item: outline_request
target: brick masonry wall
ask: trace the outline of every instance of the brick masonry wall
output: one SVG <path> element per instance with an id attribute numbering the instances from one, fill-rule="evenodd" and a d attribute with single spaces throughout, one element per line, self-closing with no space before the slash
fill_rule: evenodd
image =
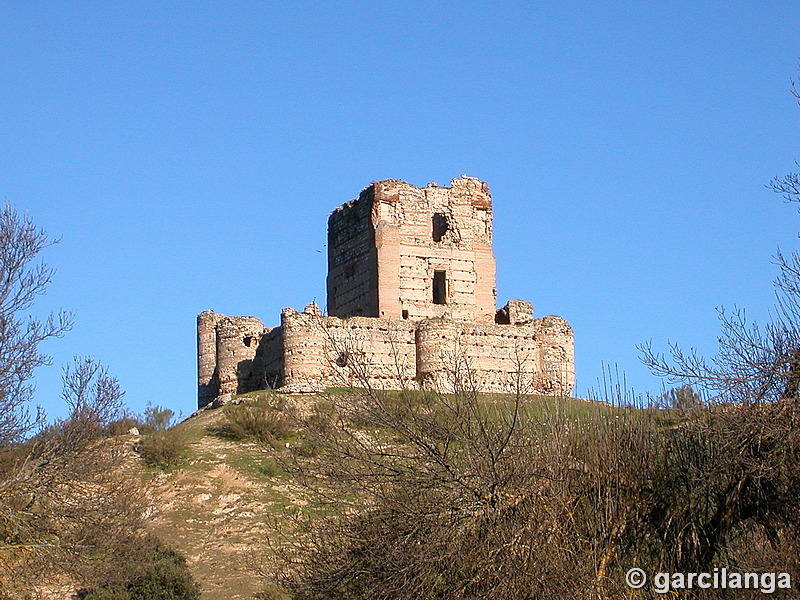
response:
<path id="1" fill-rule="evenodd" d="M 381 389 L 426 388 L 450 392 L 462 385 L 486 392 L 513 392 L 570 395 L 574 386 L 574 341 L 572 329 L 566 321 L 554 315 L 532 320 L 528 302 L 514 301 L 510 304 L 519 323 L 491 324 L 442 319 L 404 320 L 364 317 L 336 318 L 287 308 L 282 311 L 281 326 L 267 330 L 256 317 L 228 317 L 207 311 L 198 317 L 198 339 L 203 341 L 198 370 L 201 407 L 221 396 L 271 387 L 286 392 L 314 392 L 330 387 L 357 386 Z"/>
<path id="2" fill-rule="evenodd" d="M 367 188 L 358 198 L 339 207 L 330 215 L 328 222 L 328 265 L 327 288 L 327 313 L 335 316 L 344 317 L 356 315 L 371 316 L 378 316 L 377 295 L 378 284 L 377 255 L 374 227 L 372 223 L 371 212 L 373 197 L 372 188 Z"/>
<path id="3" fill-rule="evenodd" d="M 395 300 L 381 316 L 401 319 L 404 310 L 410 319 L 441 317 L 466 321 L 491 322 L 494 318 L 496 302 L 495 262 L 492 250 L 492 206 L 488 186 L 476 178 L 463 177 L 452 180 L 449 188 L 433 183 L 422 189 L 401 181 L 390 180 L 374 183 L 373 221 L 383 224 L 384 231 L 392 230 L 392 238 L 396 244 L 390 257 L 388 250 L 383 252 L 391 262 L 387 271 L 397 274 L 394 280 L 379 278 L 379 294 Z M 433 304 L 433 276 L 437 269 L 446 272 L 447 300 L 445 304 Z M 434 215 L 441 215 L 447 223 L 446 230 L 438 241 L 434 237 Z M 382 269 L 379 256 L 379 275 Z"/>
<path id="4" fill-rule="evenodd" d="M 299 313 L 291 309 L 283 309 L 282 326 L 284 330 L 284 386 L 281 391 L 302 392 L 316 391 L 329 387 L 369 385 L 376 388 L 397 389 L 413 384 L 416 371 L 414 326 L 411 322 L 367 317 L 354 317 L 343 319 Z"/>
<path id="5" fill-rule="evenodd" d="M 445 319 L 410 321 L 354 317 L 346 319 L 308 315 L 285 308 L 283 312 L 285 371 L 283 391 L 306 392 L 347 385 L 391 389 L 428 387 L 450 392 L 459 385 L 475 386 L 484 392 L 514 392 L 570 395 L 574 386 L 574 346 L 572 329 L 562 318 L 552 316 L 534 320 L 526 325 L 505 325 L 462 322 Z"/>

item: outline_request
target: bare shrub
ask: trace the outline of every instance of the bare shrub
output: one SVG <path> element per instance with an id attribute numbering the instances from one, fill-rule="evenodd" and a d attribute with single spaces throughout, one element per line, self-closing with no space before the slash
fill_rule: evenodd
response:
<path id="1" fill-rule="evenodd" d="M 651 573 L 662 571 L 693 572 L 758 564 L 753 542 L 772 549 L 773 568 L 799 573 L 794 546 L 798 516 L 798 436 L 795 425 L 799 416 L 788 403 L 670 410 L 613 406 L 559 398 L 483 395 L 462 389 L 455 394 L 380 391 L 359 388 L 325 398 L 325 418 L 307 418 L 304 434 L 320 451 L 311 458 L 295 450 L 294 475 L 337 507 L 330 518 L 319 520 L 291 552 L 277 580 L 299 600 L 415 597 L 425 599 L 625 597 L 645 597 L 624 586 L 624 571 L 635 565 Z"/>
<path id="2" fill-rule="evenodd" d="M 798 570 L 798 556 L 795 543 L 800 505 L 800 434 L 798 430 L 800 416 L 800 256 L 777 254 L 778 276 L 775 282 L 777 303 L 773 318 L 762 327 L 748 322 L 742 310 L 719 311 L 721 330 L 718 353 L 710 359 L 672 343 L 666 353 L 655 351 L 650 343 L 643 347 L 643 359 L 653 372 L 677 383 L 693 386 L 707 400 L 708 409 L 684 415 L 666 438 L 672 460 L 660 479 L 664 499 L 651 516 L 659 535 L 671 549 L 668 564 L 707 567 L 723 560 L 748 564 L 753 558 L 753 547 L 763 556 L 768 545 L 772 556 L 781 547 L 780 562 L 789 570 Z M 800 203 L 797 173 L 774 179 L 769 186 L 789 202 Z M 753 541 L 753 545 L 741 543 L 745 539 Z"/>
<path id="3" fill-rule="evenodd" d="M 305 434 L 322 450 L 310 461 L 296 455 L 295 475 L 339 506 L 339 516 L 321 521 L 293 555 L 291 566 L 280 579 L 295 598 L 372 598 L 378 589 L 382 598 L 512 598 L 555 597 L 552 590 L 561 589 L 570 599 L 599 587 L 619 590 L 623 579 L 607 577 L 614 559 L 625 550 L 625 537 L 631 534 L 624 524 L 635 519 L 628 497 L 637 495 L 644 479 L 640 473 L 652 450 L 648 414 L 560 399 L 560 403 L 517 396 L 485 396 L 463 389 L 455 394 L 410 391 L 388 392 L 360 388 L 326 398 L 326 419 L 307 419 Z"/>
<path id="4" fill-rule="evenodd" d="M 39 351 L 39 344 L 45 340 L 63 335 L 72 325 L 72 317 L 63 311 L 40 321 L 28 315 L 27 310 L 38 296 L 45 293 L 54 272 L 43 263 L 34 263 L 41 251 L 54 242 L 27 217 L 20 217 L 11 206 L 5 205 L 0 211 L 0 451 L 23 440 L 41 418 L 32 421 L 26 407 L 33 395 L 33 387 L 30 383 L 35 368 L 48 363 L 50 359 Z"/>
<path id="5" fill-rule="evenodd" d="M 742 312 L 721 312 L 720 350 L 711 360 L 672 345 L 666 356 L 645 346 L 644 359 L 653 371 L 684 385 L 663 395 L 661 407 L 626 408 L 604 404 L 577 404 L 563 397 L 541 403 L 521 391 L 506 397 L 481 395 L 467 362 L 456 356 L 451 360 L 452 394 L 376 391 L 366 362 L 348 372 L 346 393 L 328 397 L 325 419 L 305 419 L 304 434 L 320 450 L 311 458 L 295 452 L 294 474 L 337 508 L 288 551 L 278 579 L 296 600 L 420 599 L 425 600 L 624 598 L 652 598 L 652 590 L 631 590 L 624 586 L 624 572 L 635 565 L 649 572 L 709 572 L 714 568 L 791 572 L 796 584 L 800 571 L 798 547 L 800 515 L 800 255 L 779 256 L 777 317 L 762 328 L 747 323 Z M 788 201 L 800 203 L 800 175 L 773 179 L 771 187 Z M 685 597 L 718 598 L 718 590 L 693 589 Z M 761 598 L 761 590 L 736 590 L 736 598 Z M 796 590 L 778 590 L 773 597 L 794 598 Z"/>
<path id="6" fill-rule="evenodd" d="M 147 503 L 145 489 L 140 480 L 125 468 L 130 452 L 124 441 L 104 437 L 108 427 L 118 416 L 122 394 L 116 381 L 92 359 L 77 359 L 64 373 L 64 396 L 71 409 L 68 418 L 58 421 L 29 440 L 6 453 L 0 487 L 0 592 L 11 598 L 24 597 L 44 582 L 62 577 L 80 586 L 104 578 L 105 564 L 125 543 L 142 530 Z"/>
<path id="7" fill-rule="evenodd" d="M 20 217 L 9 205 L 0 210 L 0 597 L 4 600 L 27 600 L 40 597 L 47 585 L 56 582 L 63 587 L 90 589 L 113 580 L 119 556 L 135 554 L 145 540 L 142 534 L 147 505 L 147 489 L 129 468 L 131 457 L 128 439 L 109 439 L 131 418 L 122 411 L 122 392 L 116 379 L 92 358 L 77 358 L 63 370 L 63 398 L 69 408 L 69 415 L 44 428 L 44 414 L 40 410 L 33 419 L 26 408 L 34 390 L 31 381 L 34 369 L 50 361 L 39 349 L 40 342 L 63 335 L 72 325 L 71 316 L 63 311 L 38 321 L 27 313 L 37 296 L 44 294 L 54 272 L 42 263 L 35 263 L 40 252 L 53 242 L 28 217 Z"/>

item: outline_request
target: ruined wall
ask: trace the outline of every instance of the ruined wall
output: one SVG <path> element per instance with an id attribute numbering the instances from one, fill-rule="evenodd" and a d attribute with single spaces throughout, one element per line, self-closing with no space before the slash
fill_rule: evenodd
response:
<path id="1" fill-rule="evenodd" d="M 262 338 L 258 348 L 253 369 L 255 373 L 260 375 L 261 379 L 258 383 L 260 387 L 255 389 L 274 388 L 280 388 L 283 384 L 284 348 L 283 329 L 279 326 L 266 331 Z"/>
<path id="2" fill-rule="evenodd" d="M 511 300 L 504 306 L 498 310 L 495 316 L 495 323 L 500 324 L 507 324 L 524 325 L 533 322 L 533 307 L 530 302 L 519 300 Z"/>
<path id="3" fill-rule="evenodd" d="M 562 318 L 552 316 L 533 320 L 524 325 L 498 325 L 460 322 L 438 319 L 422 321 L 417 330 L 417 381 L 423 387 L 452 391 L 455 386 L 487 392 L 562 395 L 570 395 L 574 386 L 574 342 L 572 330 Z"/>
<path id="4" fill-rule="evenodd" d="M 435 318 L 415 322 L 375 318 L 352 317 L 347 319 L 317 316 L 284 309 L 282 316 L 285 364 L 282 391 L 309 392 L 340 386 L 372 387 L 381 389 L 428 388 L 450 391 L 465 386 L 487 392 L 513 392 L 570 395 L 574 386 L 574 350 L 572 330 L 564 319 L 552 316 L 532 320 L 525 324 L 498 325 Z"/>
<path id="5" fill-rule="evenodd" d="M 434 182 L 423 189 L 398 181 L 378 182 L 375 186 L 377 220 L 396 229 L 399 270 L 394 296 L 398 298 L 400 314 L 386 314 L 391 317 L 416 319 L 440 317 L 468 321 L 493 322 L 496 306 L 495 262 L 492 247 L 492 206 L 488 186 L 476 178 L 462 177 L 451 181 L 451 187 L 437 186 Z M 445 272 L 446 300 L 441 304 L 434 303 L 433 284 L 435 271 Z"/>
<path id="6" fill-rule="evenodd" d="M 488 323 L 494 320 L 496 301 L 495 261 L 492 249 L 492 206 L 488 186 L 476 178 L 463 176 L 452 181 L 450 187 L 431 184 L 422 189 L 398 180 L 375 181 L 359 198 L 338 208 L 329 218 L 329 237 L 328 314 L 341 317 L 358 315 L 400 319 L 417 319 L 439 317 Z M 435 299 L 434 290 L 435 271 L 443 272 L 442 298 Z"/>
<path id="7" fill-rule="evenodd" d="M 543 383 L 541 388 L 544 393 L 551 394 L 562 393 L 567 390 L 570 394 L 575 386 L 574 332 L 568 322 L 558 316 L 547 316 L 538 320 L 541 331 L 539 338 L 540 344 L 540 367 L 543 382 L 551 381 L 555 383 Z"/>
<path id="8" fill-rule="evenodd" d="M 283 336 L 280 328 L 267 329 L 257 317 L 230 317 L 208 310 L 198 315 L 198 404 L 201 408 L 222 395 L 244 393 L 269 387 L 279 387 L 282 383 L 283 353 Z"/>
<path id="9" fill-rule="evenodd" d="M 217 324 L 217 357 L 219 388 L 219 395 L 242 393 L 264 387 L 258 385 L 258 374 L 254 372 L 254 365 L 256 352 L 265 330 L 262 322 L 255 317 L 222 317 Z"/>
<path id="10" fill-rule="evenodd" d="M 413 386 L 416 374 L 415 323 L 378 318 L 352 317 L 346 319 L 318 316 L 285 309 L 282 313 L 282 327 L 284 331 L 284 378 L 282 391 L 299 392 L 317 391 L 326 387 L 367 386 L 384 389 L 400 389 L 405 386 Z"/>
<path id="11" fill-rule="evenodd" d="M 286 392 L 314 392 L 330 387 L 372 387 L 378 389 L 424 388 L 451 391 L 459 387 L 488 392 L 569 395 L 574 387 L 574 350 L 573 333 L 567 321 L 555 316 L 533 319 L 530 303 L 514 300 L 498 312 L 498 319 L 511 318 L 514 323 L 490 324 L 436 318 L 417 321 L 362 317 L 339 318 L 322 316 L 313 303 L 301 313 L 289 308 L 283 310 L 279 327 L 266 329 L 256 317 L 228 317 L 207 311 L 198 317 L 200 408 L 220 396 L 244 393 L 269 387 Z"/>
<path id="12" fill-rule="evenodd" d="M 207 310 L 198 316 L 198 371 L 200 407 L 221 396 L 270 387 L 289 392 L 308 392 L 341 385 L 390 389 L 430 387 L 446 391 L 463 385 L 487 392 L 514 392 L 569 395 L 574 385 L 574 338 L 570 326 L 560 317 L 534 318 L 531 303 L 515 299 L 496 311 L 495 261 L 492 249 L 492 199 L 487 185 L 476 178 L 464 176 L 452 180 L 449 187 L 432 183 L 422 189 L 396 179 L 374 182 L 355 199 L 337 208 L 328 219 L 327 318 L 313 302 L 302 313 L 284 308 L 280 326 L 269 330 L 256 317 L 227 317 Z"/>
<path id="13" fill-rule="evenodd" d="M 328 222 L 328 264 L 327 287 L 327 313 L 334 316 L 345 317 L 356 315 L 378 316 L 378 286 L 377 253 L 375 241 L 375 232 L 371 216 L 373 197 L 373 188 L 369 187 L 363 191 L 358 199 L 349 202 L 337 208 L 330 216 Z"/>
<path id="14" fill-rule="evenodd" d="M 216 327 L 218 322 L 224 315 L 218 315 L 209 309 L 198 315 L 197 320 L 198 381 L 198 406 L 202 407 L 211 402 L 217 397 L 219 389 L 217 370 L 217 352 Z"/>
<path id="15" fill-rule="evenodd" d="M 466 324 L 461 327 L 457 341 L 459 350 L 466 359 L 466 365 L 477 389 L 489 389 L 495 391 L 530 393 L 541 393 L 551 395 L 570 395 L 574 386 L 573 337 L 571 329 L 564 319 L 552 316 L 534 320 L 526 325 L 490 325 Z"/>

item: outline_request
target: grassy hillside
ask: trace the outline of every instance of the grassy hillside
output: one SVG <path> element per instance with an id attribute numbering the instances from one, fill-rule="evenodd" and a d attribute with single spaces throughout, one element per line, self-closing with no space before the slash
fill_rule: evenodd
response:
<path id="1" fill-rule="evenodd" d="M 237 405 L 227 405 L 220 408 L 200 411 L 175 427 L 175 432 L 185 437 L 186 452 L 178 464 L 165 470 L 145 466 L 147 476 L 153 480 L 152 493 L 156 511 L 150 525 L 153 532 L 185 554 L 191 570 L 203 589 L 203 598 L 214 600 L 250 598 L 264 587 L 256 572 L 253 565 L 263 563 L 270 545 L 279 545 L 291 538 L 298 525 L 297 516 L 319 516 L 327 507 L 320 497 L 301 485 L 281 467 L 282 457 L 287 454 L 286 445 L 304 444 L 302 432 L 296 432 L 272 445 L 231 438 L 224 430 L 226 412 L 239 409 Z M 529 401 L 531 407 L 552 408 L 555 401 L 561 403 L 564 409 L 579 414 L 586 412 L 590 404 L 580 400 L 565 401 L 533 396 Z M 304 405 L 307 410 L 330 401 L 334 390 L 324 397 L 309 395 L 292 397 L 291 401 Z M 241 396 L 245 404 L 255 402 L 258 392 Z"/>
<path id="2" fill-rule="evenodd" d="M 163 471 L 152 467 L 154 504 L 158 509 L 151 523 L 152 530 L 160 537 L 183 552 L 187 557 L 191 570 L 203 588 L 203 597 L 212 600 L 251 598 L 260 587 L 250 565 L 264 554 L 267 541 L 275 535 L 274 519 L 284 520 L 307 508 L 312 501 L 304 490 L 294 484 L 276 463 L 273 451 L 253 442 L 233 441 L 215 433 L 223 420 L 224 408 L 203 411 L 179 424 L 175 429 L 186 436 L 187 448 L 185 456 L 176 467 Z"/>
<path id="3" fill-rule="evenodd" d="M 184 553 L 206 599 L 253 598 L 265 583 L 256 570 L 270 572 L 269 556 L 305 543 L 282 582 L 297 600 L 373 600 L 377 589 L 384 598 L 504 598 L 645 597 L 626 588 L 624 574 L 633 564 L 650 571 L 692 572 L 720 568 L 800 573 L 796 544 L 800 511 L 797 499 L 798 404 L 794 398 L 763 404 L 676 407 L 670 410 L 626 408 L 574 399 L 481 395 L 465 390 L 457 396 L 411 392 L 370 393 L 365 390 L 334 390 L 324 394 L 287 397 L 271 392 L 249 394 L 238 403 L 199 412 L 167 433 L 184 438 L 185 456 L 166 470 L 143 466 L 157 512 L 149 523 L 155 533 Z M 139 441 L 141 451 L 154 434 Z M 266 598 L 287 600 L 274 592 Z M 774 597 L 792 597 L 787 590 Z"/>

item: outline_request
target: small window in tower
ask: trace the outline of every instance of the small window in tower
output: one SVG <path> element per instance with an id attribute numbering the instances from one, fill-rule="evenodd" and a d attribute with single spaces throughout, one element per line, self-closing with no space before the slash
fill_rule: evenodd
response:
<path id="1" fill-rule="evenodd" d="M 448 216 L 444 213 L 434 213 L 432 222 L 433 224 L 433 228 L 432 235 L 434 242 L 440 242 L 450 227 Z"/>
<path id="2" fill-rule="evenodd" d="M 254 339 L 250 336 L 247 336 L 243 338 L 243 342 L 246 347 L 251 347 L 253 340 Z"/>
<path id="3" fill-rule="evenodd" d="M 409 317 L 409 311 L 405 309 L 401 312 L 402 319 L 407 320 Z"/>
<path id="4" fill-rule="evenodd" d="M 433 284 L 433 304 L 446 304 L 446 298 L 447 294 L 446 285 L 446 273 L 443 269 L 434 271 Z"/>

